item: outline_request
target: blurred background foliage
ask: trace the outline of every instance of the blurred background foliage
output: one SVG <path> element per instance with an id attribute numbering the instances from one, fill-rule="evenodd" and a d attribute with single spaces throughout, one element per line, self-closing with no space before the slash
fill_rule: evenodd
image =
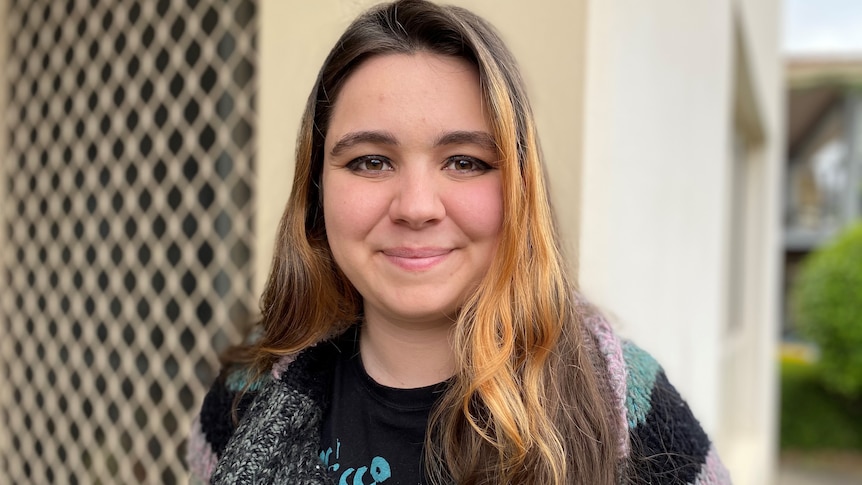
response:
<path id="1" fill-rule="evenodd" d="M 805 260 L 795 281 L 791 296 L 791 306 L 794 324 L 801 337 L 815 344 L 817 350 L 809 354 L 785 351 L 781 360 L 781 446 L 785 449 L 847 449 L 862 450 L 862 223 L 855 223 L 841 232 L 830 243 L 811 253 Z"/>
<path id="2" fill-rule="evenodd" d="M 815 365 L 793 357 L 783 356 L 781 364 L 781 395 L 780 442 L 781 449 L 814 451 L 825 450 L 856 450 L 862 452 L 862 400 L 849 398 L 831 391 L 823 384 Z"/>

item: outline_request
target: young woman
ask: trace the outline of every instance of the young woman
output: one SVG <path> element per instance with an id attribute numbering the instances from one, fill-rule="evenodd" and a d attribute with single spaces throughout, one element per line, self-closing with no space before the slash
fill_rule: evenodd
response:
<path id="1" fill-rule="evenodd" d="M 239 349 L 206 398 L 188 444 L 190 467 L 196 480 L 213 483 L 496 484 L 727 483 L 727 476 L 705 434 L 653 359 L 629 343 L 618 341 L 602 317 L 577 295 L 560 254 L 530 106 L 513 57 L 487 23 L 464 9 L 407 0 L 372 8 L 350 26 L 326 59 L 310 96 L 299 135 L 294 185 L 281 223 L 271 273 L 263 299 L 260 335 L 254 343 Z"/>

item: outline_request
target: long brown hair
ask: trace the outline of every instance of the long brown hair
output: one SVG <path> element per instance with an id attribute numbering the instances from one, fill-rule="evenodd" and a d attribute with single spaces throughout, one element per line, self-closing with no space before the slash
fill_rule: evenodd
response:
<path id="1" fill-rule="evenodd" d="M 467 60 L 478 68 L 485 106 L 501 160 L 504 218 L 493 263 L 474 294 L 467 299 L 455 323 L 453 344 L 458 364 L 452 383 L 432 414 L 426 444 L 427 471 L 435 482 L 453 481 L 460 484 L 520 483 L 579 484 L 607 484 L 615 482 L 620 457 L 616 446 L 621 432 L 605 389 L 603 363 L 578 313 L 573 282 L 568 277 L 551 211 L 532 114 L 517 64 L 490 24 L 465 9 L 417 0 L 405 0 L 373 7 L 350 25 L 325 60 L 307 103 L 297 143 L 296 171 L 291 194 L 279 227 L 274 259 L 262 302 L 262 335 L 244 354 L 259 374 L 265 372 L 279 356 L 296 353 L 343 331 L 362 315 L 362 298 L 334 262 L 326 239 L 320 189 L 324 142 L 332 110 L 342 85 L 359 64 L 375 55 L 423 51 Z"/>

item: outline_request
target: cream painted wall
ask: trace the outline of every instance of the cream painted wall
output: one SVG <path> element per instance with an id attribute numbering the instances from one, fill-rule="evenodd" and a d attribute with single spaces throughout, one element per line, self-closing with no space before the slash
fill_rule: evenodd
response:
<path id="1" fill-rule="evenodd" d="M 298 12 L 297 3 L 274 0 L 262 0 L 259 5 L 259 51 L 258 76 L 259 88 L 257 100 L 258 120 L 256 169 L 257 173 L 255 228 L 258 233 L 254 250 L 256 264 L 253 285 L 253 294 L 261 295 L 268 274 L 278 222 L 289 194 L 293 176 L 295 139 L 304 105 L 319 68 L 327 52 L 351 16 L 344 8 L 345 2 L 326 1 L 302 2 L 303 10 Z"/>
<path id="2" fill-rule="evenodd" d="M 320 66 L 329 50 L 352 19 L 365 8 L 378 2 L 371 0 L 324 0 L 296 3 L 279 0 L 263 0 L 260 4 L 258 126 L 258 150 L 256 162 L 258 175 L 256 228 L 259 234 L 255 249 L 257 261 L 254 283 L 255 294 L 260 294 L 268 274 L 276 228 L 289 192 L 293 171 L 293 156 L 295 137 L 305 102 Z M 519 1 L 466 0 L 452 2 L 475 11 L 495 25 L 521 64 L 533 104 L 551 179 L 553 198 L 570 259 L 574 259 L 578 239 L 579 157 L 581 152 L 583 101 L 583 51 L 586 0 L 543 0 L 542 8 Z"/>

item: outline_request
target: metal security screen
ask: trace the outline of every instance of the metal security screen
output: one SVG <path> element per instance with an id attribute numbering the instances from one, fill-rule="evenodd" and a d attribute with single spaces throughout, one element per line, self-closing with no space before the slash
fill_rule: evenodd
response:
<path id="1" fill-rule="evenodd" d="M 184 442 L 193 416 L 218 368 L 216 351 L 239 339 L 234 323 L 248 318 L 255 299 L 251 294 L 254 190 L 253 161 L 256 9 L 254 1 L 9 0 L 1 30 L 9 49 L 1 83 L 8 100 L 2 125 L 7 130 L 8 150 L 1 156 L 5 199 L 0 202 L 7 244 L 0 252 L 0 413 L 4 438 L 0 440 L 0 483 L 185 483 Z"/>

